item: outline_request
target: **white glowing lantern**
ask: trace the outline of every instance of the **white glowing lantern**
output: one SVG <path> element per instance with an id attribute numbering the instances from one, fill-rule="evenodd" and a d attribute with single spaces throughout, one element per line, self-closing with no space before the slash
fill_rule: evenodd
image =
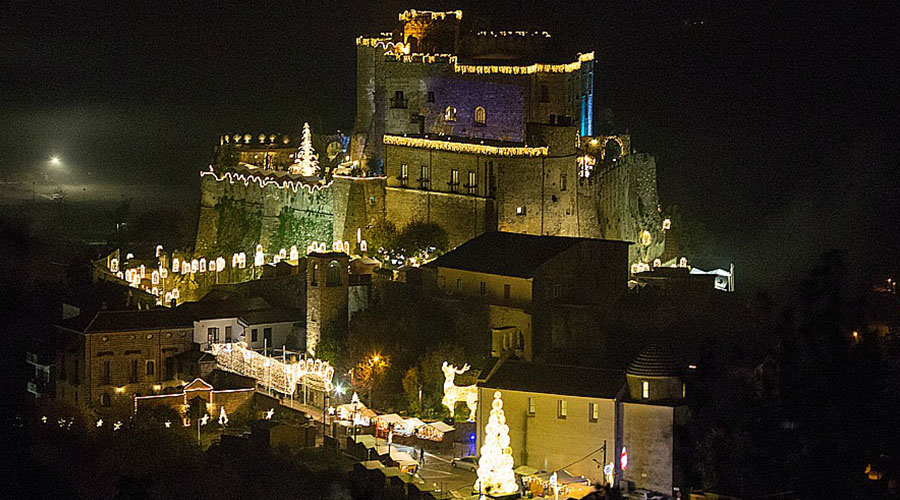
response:
<path id="1" fill-rule="evenodd" d="M 181 271 L 183 275 L 187 274 L 190 272 L 191 266 L 189 262 L 187 261 L 183 261 Z"/>
<path id="2" fill-rule="evenodd" d="M 687 268 L 687 258 L 685 257 L 681 257 L 679 260 L 679 267 L 685 268 L 686 266 Z"/>
<path id="3" fill-rule="evenodd" d="M 343 252 L 347 253 L 348 254 L 350 253 L 351 249 L 349 242 L 350 241 L 344 241 L 343 244 Z"/>
<path id="4" fill-rule="evenodd" d="M 290 249 L 290 254 L 289 252 L 290 259 L 291 261 L 295 261 L 295 262 L 299 260 L 299 253 L 296 245 L 292 245 Z"/>
<path id="5" fill-rule="evenodd" d="M 653 267 L 656 268 L 661 267 L 662 261 L 661 263 L 661 259 L 657 258 L 658 259 L 654 259 L 653 263 Z"/>
<path id="6" fill-rule="evenodd" d="M 198 259 L 194 259 L 191 261 L 190 268 L 190 272 L 193 273 L 197 273 L 199 270 L 199 263 Z"/>
<path id="7" fill-rule="evenodd" d="M 118 259 L 114 258 L 113 257 L 110 261 L 110 271 L 113 273 L 118 273 L 119 271 L 119 263 Z"/>
<path id="8" fill-rule="evenodd" d="M 258 244 L 256 248 L 256 252 L 254 261 L 254 265 L 258 267 L 264 265 L 264 256 L 262 244 Z"/>
<path id="9" fill-rule="evenodd" d="M 134 258 L 134 254 L 130 252 L 126 254 L 126 260 L 129 260 Z"/>
<path id="10" fill-rule="evenodd" d="M 362 241 L 361 231 L 361 228 L 357 228 L 356 240 L 358 244 L 359 243 Z"/>
<path id="11" fill-rule="evenodd" d="M 141 279 L 145 278 L 146 276 L 146 270 L 145 265 L 141 264 L 139 268 L 140 272 L 140 275 Z"/>
<path id="12" fill-rule="evenodd" d="M 154 285 L 158 285 L 160 280 L 160 272 L 156 270 L 154 270 L 151 274 L 151 283 Z"/>
<path id="13" fill-rule="evenodd" d="M 652 242 L 652 236 L 650 232 L 646 230 L 643 230 L 640 235 L 640 240 L 642 245 L 646 247 L 647 246 L 649 246 Z"/>
<path id="14" fill-rule="evenodd" d="M 286 259 L 287 257 L 287 251 L 285 248 L 281 248 L 278 254 L 278 256 L 282 259 Z"/>
<path id="15" fill-rule="evenodd" d="M 157 258 L 159 258 L 163 250 L 163 246 L 161 245 L 157 245 L 156 248 L 155 254 Z"/>
<path id="16" fill-rule="evenodd" d="M 216 270 L 216 261 L 214 260 L 210 260 L 208 264 L 208 270 L 211 272 L 215 272 Z"/>
<path id="17" fill-rule="evenodd" d="M 518 493 L 518 487 L 513 470 L 513 462 L 512 451 L 510 447 L 509 428 L 506 422 L 500 391 L 495 391 L 489 419 L 485 427 L 484 442 L 481 451 L 477 473 L 478 478 L 475 487 L 481 494 L 496 497 Z"/>
<path id="18" fill-rule="evenodd" d="M 361 253 L 362 252 L 367 252 L 368 248 L 367 247 L 367 241 L 365 240 L 361 240 L 359 244 Z"/>
<path id="19" fill-rule="evenodd" d="M 663 230 L 667 230 L 671 229 L 671 219 L 667 218 L 663 220 L 662 228 Z"/>
<path id="20" fill-rule="evenodd" d="M 246 253 L 244 252 L 240 252 L 239 255 L 238 265 L 240 269 L 244 269 L 246 266 Z"/>
<path id="21" fill-rule="evenodd" d="M 225 264 L 225 259 L 221 256 L 216 259 L 216 271 L 219 272 L 223 270 L 224 270 Z"/>
<path id="22" fill-rule="evenodd" d="M 207 262 L 205 258 L 201 258 L 200 260 L 199 258 L 199 272 L 204 273 L 202 272 L 206 272 L 207 264 Z"/>
<path id="23" fill-rule="evenodd" d="M 172 294 L 172 298 L 176 299 L 180 298 L 180 293 L 179 289 L 175 288 L 174 288 L 171 293 Z"/>
<path id="24" fill-rule="evenodd" d="M 165 267 L 161 266 L 160 266 L 159 270 L 159 274 L 161 279 L 166 279 L 168 276 L 168 271 Z"/>
<path id="25" fill-rule="evenodd" d="M 121 271 L 120 271 L 115 275 L 120 279 L 124 279 L 124 273 Z"/>
<path id="26" fill-rule="evenodd" d="M 339 240 L 335 240 L 332 245 L 332 249 L 334 252 L 338 252 L 342 251 L 342 247 L 343 243 Z"/>
<path id="27" fill-rule="evenodd" d="M 234 268 L 238 267 L 239 259 L 239 255 L 238 253 L 234 253 L 232 257 L 232 268 Z"/>
<path id="28" fill-rule="evenodd" d="M 180 266 L 179 268 L 180 260 L 176 257 L 174 257 L 172 261 L 172 271 L 176 273 L 179 272 Z"/>
<path id="29" fill-rule="evenodd" d="M 273 257 L 273 263 L 276 264 L 280 262 L 281 262 L 282 258 L 280 255 L 276 254 Z"/>
<path id="30" fill-rule="evenodd" d="M 633 263 L 631 267 L 631 273 L 634 274 L 638 273 L 639 271 L 639 266 L 637 263 Z"/>

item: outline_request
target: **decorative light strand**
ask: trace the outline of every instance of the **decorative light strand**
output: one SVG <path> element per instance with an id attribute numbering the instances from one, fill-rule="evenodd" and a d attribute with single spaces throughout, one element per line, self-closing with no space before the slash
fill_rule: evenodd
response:
<path id="1" fill-rule="evenodd" d="M 208 171 L 200 171 L 201 177 L 206 176 L 211 176 L 218 182 L 222 182 L 227 179 L 230 183 L 241 182 L 247 187 L 251 182 L 258 184 L 260 188 L 264 188 L 271 183 L 281 189 L 290 189 L 295 193 L 302 188 L 306 190 L 311 194 L 316 191 L 327 189 L 331 186 L 332 182 L 311 184 L 305 182 L 301 180 L 287 179 L 282 181 L 266 176 L 261 176 L 254 174 L 245 174 L 237 172 L 225 172 L 220 175 L 210 166 Z"/>
<path id="2" fill-rule="evenodd" d="M 384 144 L 390 145 L 421 148 L 456 152 L 497 156 L 528 156 L 535 157 L 548 155 L 549 147 L 506 147 L 464 143 L 389 135 L 384 135 Z"/>

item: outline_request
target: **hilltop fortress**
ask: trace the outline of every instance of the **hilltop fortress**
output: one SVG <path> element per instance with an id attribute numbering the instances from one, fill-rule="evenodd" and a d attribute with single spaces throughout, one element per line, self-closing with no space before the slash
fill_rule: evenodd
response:
<path id="1" fill-rule="evenodd" d="M 434 222 L 446 230 L 452 247 L 485 232 L 498 230 L 528 234 L 604 238 L 634 242 L 628 254 L 631 267 L 648 265 L 664 255 L 666 229 L 659 211 L 654 157 L 633 151 L 630 138 L 603 119 L 594 98 L 602 91 L 592 52 L 555 54 L 548 32 L 491 32 L 468 25 L 461 12 L 405 11 L 392 32 L 357 38 L 357 109 L 354 131 L 349 135 L 312 136 L 311 146 L 318 152 L 318 165 L 302 174 L 297 166 L 304 147 L 300 135 L 234 133 L 221 136 L 215 161 L 203 172 L 201 213 L 195 251 L 201 253 L 251 252 L 260 243 L 267 255 L 276 255 L 282 247 L 339 242 L 345 251 L 362 254 L 367 230 L 385 218 L 400 226 L 415 220 Z"/>

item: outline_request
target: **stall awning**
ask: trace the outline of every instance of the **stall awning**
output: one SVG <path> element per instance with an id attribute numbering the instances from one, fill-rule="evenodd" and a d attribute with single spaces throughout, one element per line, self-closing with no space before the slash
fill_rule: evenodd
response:
<path id="1" fill-rule="evenodd" d="M 535 468 L 525 465 L 520 465 L 514 469 L 514 473 L 524 476 L 530 476 L 535 475 L 541 472 L 541 471 Z"/>

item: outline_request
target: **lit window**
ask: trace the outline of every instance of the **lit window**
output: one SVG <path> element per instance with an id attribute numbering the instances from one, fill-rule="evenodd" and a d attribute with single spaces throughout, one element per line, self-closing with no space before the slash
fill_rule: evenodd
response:
<path id="1" fill-rule="evenodd" d="M 475 110 L 474 119 L 475 117 L 475 123 L 480 124 L 486 124 L 486 111 L 484 107 L 478 106 Z"/>
<path id="2" fill-rule="evenodd" d="M 567 402 L 568 401 L 560 399 L 562 400 L 558 400 L 558 418 L 561 419 L 565 419 L 567 416 Z"/>
<path id="3" fill-rule="evenodd" d="M 459 169 L 451 169 L 451 178 L 449 184 L 450 188 L 452 192 L 456 192 L 459 185 Z"/>
<path id="4" fill-rule="evenodd" d="M 535 401 L 533 397 L 528 397 L 528 414 L 530 415 L 534 415 L 535 413 L 536 408 Z"/>
<path id="5" fill-rule="evenodd" d="M 475 194 L 477 183 L 476 176 L 476 172 L 472 171 L 468 171 L 468 181 L 466 186 L 469 194 Z"/>
<path id="6" fill-rule="evenodd" d="M 593 402 L 589 404 L 589 420 L 592 422 L 597 422 L 599 419 L 599 405 Z"/>
<path id="7" fill-rule="evenodd" d="M 450 122 L 455 122 L 456 120 L 456 115 L 457 111 L 455 107 L 449 106 L 445 109 L 445 113 L 444 115 L 445 121 Z"/>
<path id="8" fill-rule="evenodd" d="M 401 185 L 405 187 L 408 183 L 408 179 L 409 175 L 408 170 L 408 164 L 401 164 L 400 181 Z"/>
<path id="9" fill-rule="evenodd" d="M 420 186 L 420 188 L 425 189 L 429 189 L 430 177 L 430 170 L 428 165 L 421 165 L 420 170 L 420 178 L 418 179 Z"/>
<path id="10" fill-rule="evenodd" d="M 642 398 L 647 400 L 650 396 L 649 382 L 647 381 L 642 381 Z"/>
<path id="11" fill-rule="evenodd" d="M 526 207 L 524 206 L 520 206 L 516 207 L 516 215 L 519 216 L 524 216 L 526 213 Z"/>

